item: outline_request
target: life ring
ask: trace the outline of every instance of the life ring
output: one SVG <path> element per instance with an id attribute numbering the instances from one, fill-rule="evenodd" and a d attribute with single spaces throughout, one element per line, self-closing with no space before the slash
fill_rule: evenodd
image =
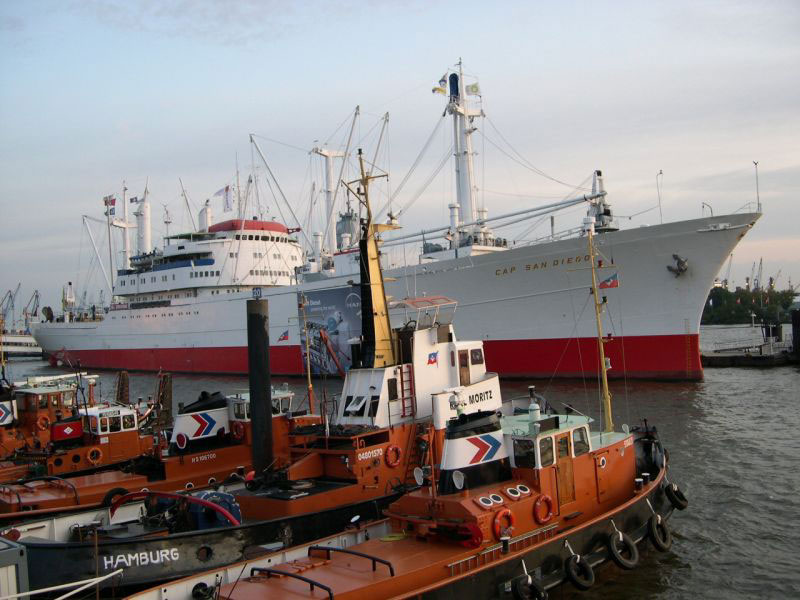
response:
<path id="1" fill-rule="evenodd" d="M 672 544 L 672 538 L 671 533 L 662 517 L 657 514 L 653 514 L 648 521 L 648 530 L 649 536 L 654 547 L 661 552 L 665 552 L 669 550 Z"/>
<path id="2" fill-rule="evenodd" d="M 594 583 L 595 579 L 593 570 L 587 559 L 577 554 L 574 554 L 567 559 L 565 566 L 565 573 L 568 580 L 578 589 L 584 591 L 589 590 Z"/>
<path id="3" fill-rule="evenodd" d="M 618 531 L 614 531 L 609 535 L 608 542 L 609 555 L 614 562 L 620 567 L 627 570 L 631 570 L 637 565 L 639 558 L 638 548 L 631 538 L 625 533 Z M 626 557 L 623 553 L 627 553 Z"/>
<path id="4" fill-rule="evenodd" d="M 243 440 L 245 433 L 245 429 L 244 424 L 240 421 L 233 421 L 231 428 L 231 432 L 234 439 L 239 440 Z"/>
<path id="5" fill-rule="evenodd" d="M 553 516 L 553 500 L 549 495 L 541 494 L 534 503 L 534 509 L 533 511 L 535 520 L 538 524 L 543 525 L 551 520 Z M 543 504 L 546 504 L 547 512 L 542 514 L 541 508 Z"/>
<path id="6" fill-rule="evenodd" d="M 96 446 L 91 448 L 87 451 L 86 456 L 87 461 L 93 465 L 98 465 L 102 461 L 103 455 L 102 449 Z"/>
<path id="7" fill-rule="evenodd" d="M 399 446 L 392 444 L 387 448 L 385 456 L 385 463 L 389 468 L 393 468 L 399 465 L 401 460 L 402 454 L 402 450 Z M 394 457 L 391 456 L 394 454 Z"/>
<path id="8" fill-rule="evenodd" d="M 500 541 L 503 531 L 502 522 L 503 518 L 508 518 L 508 528 L 513 528 L 515 521 L 514 513 L 509 508 L 505 508 L 498 511 L 495 515 L 493 523 L 493 529 L 495 537 Z"/>
<path id="9" fill-rule="evenodd" d="M 670 483 L 665 488 L 665 493 L 668 499 L 674 508 L 678 510 L 685 510 L 688 506 L 688 500 L 686 497 L 677 485 L 678 484 Z"/>
<path id="10" fill-rule="evenodd" d="M 51 425 L 51 422 L 48 416 L 43 415 L 38 418 L 37 422 L 37 426 L 41 431 L 45 431 L 49 429 Z"/>

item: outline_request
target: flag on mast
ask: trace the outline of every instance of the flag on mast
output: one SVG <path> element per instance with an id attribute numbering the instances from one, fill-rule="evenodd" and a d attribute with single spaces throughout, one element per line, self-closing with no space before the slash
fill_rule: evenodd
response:
<path id="1" fill-rule="evenodd" d="M 103 200 L 104 206 L 107 207 L 105 211 L 105 216 L 115 216 L 115 205 L 116 199 L 114 194 L 104 196 Z"/>
<path id="2" fill-rule="evenodd" d="M 229 212 L 233 210 L 232 190 L 230 185 L 226 185 L 225 187 L 217 191 L 214 195 L 214 197 L 222 196 L 224 203 L 224 212 Z"/>
<path id="3" fill-rule="evenodd" d="M 619 287 L 619 282 L 618 275 L 619 274 L 615 273 L 598 284 L 598 289 L 602 289 L 617 288 Z"/>

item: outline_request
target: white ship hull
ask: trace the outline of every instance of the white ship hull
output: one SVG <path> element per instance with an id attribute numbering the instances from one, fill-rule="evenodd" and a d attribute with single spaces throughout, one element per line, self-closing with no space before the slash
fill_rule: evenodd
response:
<path id="1" fill-rule="evenodd" d="M 582 237 L 387 270 L 387 293 L 395 298 L 442 295 L 459 301 L 455 324 L 461 338 L 483 340 L 488 368 L 505 376 L 548 377 L 575 377 L 597 374 L 596 324 L 590 302 L 586 239 Z M 606 258 L 599 280 L 617 275 L 618 286 L 602 290 L 608 301 L 603 329 L 612 337 L 604 349 L 613 366 L 609 376 L 672 379 L 700 379 L 699 328 L 703 306 L 715 276 L 740 239 L 756 221 L 759 214 L 735 214 L 597 234 L 596 247 Z M 100 321 L 40 323 L 33 329 L 36 340 L 51 357 L 80 367 L 180 372 L 247 373 L 245 300 L 253 296 L 251 289 L 237 293 L 180 299 L 165 307 L 112 310 Z M 312 295 L 333 288 L 349 288 L 350 275 L 305 284 L 257 289 L 270 303 L 271 368 L 274 374 L 294 375 L 303 373 L 298 307 L 298 291 Z M 677 276 L 666 267 L 676 265 L 673 254 L 688 260 L 688 268 Z M 359 332 L 350 330 L 337 335 L 342 344 Z"/>

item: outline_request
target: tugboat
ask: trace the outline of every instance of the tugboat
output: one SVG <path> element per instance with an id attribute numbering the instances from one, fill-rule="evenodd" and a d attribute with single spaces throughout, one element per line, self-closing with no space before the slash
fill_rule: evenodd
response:
<path id="1" fill-rule="evenodd" d="M 56 470 L 59 475 L 39 475 L 0 485 L 0 522 L 9 523 L 36 516 L 107 505 L 132 490 L 178 491 L 205 488 L 224 481 L 241 480 L 252 467 L 252 438 L 248 397 L 241 395 L 227 397 L 218 393 L 210 395 L 204 392 L 199 400 L 182 409 L 176 417 L 171 430 L 163 426 L 163 417 L 158 411 L 169 411 L 171 406 L 151 405 L 143 415 L 134 408 L 107 403 L 81 409 L 74 427 L 82 426 L 83 446 L 52 454 L 46 461 L 47 467 Z M 315 418 L 292 414 L 288 412 L 273 414 L 273 420 L 283 421 L 276 428 L 288 429 L 287 420 L 303 425 L 315 422 Z M 274 453 L 283 464 L 287 459 L 286 436 L 276 438 L 277 448 Z M 84 460 L 92 467 L 86 470 Z"/>
<path id="2" fill-rule="evenodd" d="M 304 424 L 295 418 L 287 429 L 278 430 L 275 418 L 272 422 L 273 449 L 281 449 L 286 455 L 266 457 L 267 470 L 247 473 L 245 490 L 229 490 L 242 523 L 234 526 L 220 522 L 217 529 L 178 530 L 126 509 L 117 516 L 114 510 L 128 500 L 149 499 L 146 492 L 122 496 L 107 510 L 88 511 L 62 518 L 30 522 L 6 532 L 27 548 L 32 582 L 38 588 L 58 583 L 53 570 L 42 568 L 56 552 L 65 552 L 74 575 L 108 574 L 121 565 L 125 574 L 119 585 L 127 587 L 172 579 L 266 553 L 278 547 L 286 548 L 344 530 L 351 522 L 382 518 L 382 511 L 405 492 L 418 486 L 413 474 L 417 468 L 430 472 L 441 458 L 447 418 L 456 414 L 456 404 L 450 405 L 450 398 L 460 397 L 472 407 L 500 405 L 499 376 L 486 370 L 481 341 L 457 340 L 451 321 L 457 303 L 444 297 L 406 299 L 393 304 L 395 310 L 405 312 L 405 326 L 393 331 L 389 324 L 389 305 L 384 290 L 376 233 L 390 227 L 373 223 L 368 194 L 368 179 L 362 168 L 360 190 L 353 190 L 364 204 L 367 217 L 362 225 L 361 256 L 368 258 L 362 264 L 361 285 L 363 335 L 357 342 L 358 366 L 347 372 L 341 394 L 322 401 L 321 421 Z M 98 541 L 76 539 L 69 528 L 77 522 L 98 527 Z M 119 556 L 159 556 L 163 550 L 172 558 L 158 561 L 118 561 Z M 183 443 L 178 436 L 185 430 L 176 425 L 172 438 L 175 444 Z M 434 418 L 434 405 L 444 404 Z M 42 529 L 52 533 L 42 539 Z"/>
<path id="3" fill-rule="evenodd" d="M 161 589 L 162 597 L 181 598 L 176 590 L 191 590 L 192 596 L 234 600 L 324 597 L 348 600 L 367 598 L 547 598 L 548 590 L 567 581 L 584 591 L 593 585 L 595 567 L 610 560 L 624 569 L 634 569 L 639 559 L 638 543 L 649 538 L 657 550 L 667 551 L 673 542 L 667 521 L 674 509 L 686 509 L 688 502 L 679 487 L 668 480 L 668 458 L 655 429 L 645 422 L 639 427 L 614 430 L 602 348 L 603 340 L 600 316 L 605 303 L 598 295 L 592 224 L 586 226 L 592 264 L 592 291 L 596 311 L 603 394 L 603 430 L 590 433 L 592 419 L 571 409 L 560 415 L 539 405 L 533 393 L 528 409 L 520 414 L 507 404 L 502 412 L 499 396 L 477 406 L 454 391 L 433 396 L 433 420 L 447 422 L 439 470 L 415 468 L 415 477 L 421 486 L 390 505 L 386 512 L 391 532 L 366 539 L 355 545 L 311 544 L 295 551 L 288 561 L 275 555 L 209 573 Z"/>
<path id="4" fill-rule="evenodd" d="M 71 437 L 74 432 L 52 427 L 57 422 L 65 422 L 77 417 L 79 408 L 91 407 L 95 404 L 94 393 L 97 376 L 89 376 L 85 372 L 65 375 L 29 377 L 24 381 L 10 383 L 5 381 L 0 392 L 0 459 L 6 459 L 20 451 L 41 451 L 52 442 Z M 0 462 L 0 471 L 7 465 Z"/>

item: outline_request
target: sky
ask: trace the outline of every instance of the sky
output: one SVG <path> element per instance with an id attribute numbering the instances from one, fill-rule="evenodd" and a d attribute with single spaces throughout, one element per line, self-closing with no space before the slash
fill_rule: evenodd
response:
<path id="1" fill-rule="evenodd" d="M 390 175 L 376 192 L 378 204 L 399 186 L 443 113 L 444 97 L 430 93 L 441 75 L 461 60 L 470 81 L 479 81 L 486 118 L 479 121 L 475 160 L 482 203 L 495 215 L 565 198 L 596 169 L 602 169 L 611 202 L 625 227 L 659 223 L 657 174 L 664 222 L 700 217 L 706 202 L 717 215 L 737 211 L 756 199 L 755 161 L 764 216 L 733 253 L 731 278 L 738 286 L 763 257 L 765 279 L 780 272 L 779 287 L 800 283 L 800 6 L 794 0 L 768 2 L 456 2 L 438 1 L 114 0 L 0 2 L 0 294 L 22 282 L 18 307 L 38 288 L 44 304 L 59 305 L 62 285 L 71 280 L 95 294 L 102 285 L 81 216 L 102 217 L 102 198 L 127 186 L 129 195 L 141 195 L 147 185 L 153 208 L 153 239 L 160 240 L 164 204 L 172 216 L 171 233 L 188 230 L 190 222 L 181 193 L 182 180 L 194 211 L 223 186 L 256 171 L 263 182 L 264 167 L 247 139 L 253 132 L 289 203 L 301 218 L 310 211 L 311 183 L 321 164 L 307 152 L 317 144 L 343 148 L 356 104 L 361 110 L 351 144 L 373 154 L 383 113 L 391 115 L 376 163 Z M 449 147 L 451 131 L 447 124 L 437 130 L 419 167 L 394 199 L 396 207 L 418 198 L 401 219 L 406 231 L 446 223 L 454 186 L 450 164 L 423 186 Z M 291 222 L 285 203 L 269 197 L 265 187 L 261 198 L 267 213 Z M 583 208 L 556 217 L 563 228 L 579 225 Z M 103 225 L 92 225 L 99 246 L 106 243 Z M 217 219 L 225 218 L 218 198 L 214 199 Z M 568 186 L 540 176 L 522 161 Z M 528 236 L 546 235 L 546 225 Z"/>

